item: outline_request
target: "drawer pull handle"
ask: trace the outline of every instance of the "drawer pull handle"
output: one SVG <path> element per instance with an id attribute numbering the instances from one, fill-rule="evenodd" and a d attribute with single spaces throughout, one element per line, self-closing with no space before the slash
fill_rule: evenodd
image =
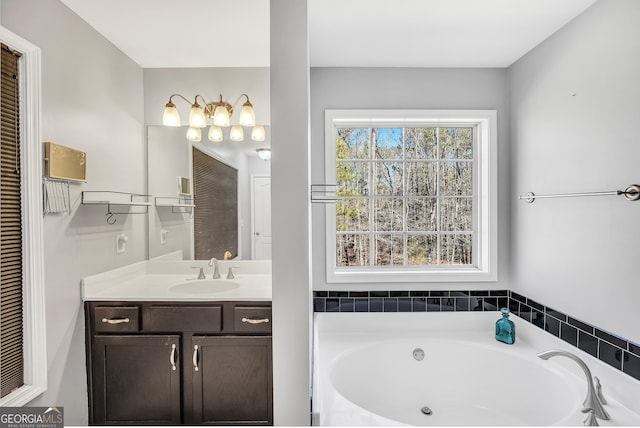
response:
<path id="1" fill-rule="evenodd" d="M 172 347 L 170 355 L 170 362 L 173 371 L 177 370 L 175 362 L 176 352 L 176 344 L 172 344 Z"/>
<path id="2" fill-rule="evenodd" d="M 199 370 L 198 365 L 198 345 L 194 345 L 194 351 L 192 359 L 193 365 L 194 367 L 194 371 L 198 371 Z"/>
<path id="3" fill-rule="evenodd" d="M 131 319 L 127 318 L 120 318 L 114 319 L 102 318 L 102 323 L 112 324 L 116 324 L 129 323 Z"/>
<path id="4" fill-rule="evenodd" d="M 243 318 L 240 320 L 244 323 L 255 324 L 269 323 L 271 321 L 267 318 L 261 318 L 263 319 L 257 318 Z"/>

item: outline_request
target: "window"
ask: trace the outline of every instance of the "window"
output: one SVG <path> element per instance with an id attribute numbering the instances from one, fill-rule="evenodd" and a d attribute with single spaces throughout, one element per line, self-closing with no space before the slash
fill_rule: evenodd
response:
<path id="1" fill-rule="evenodd" d="M 494 111 L 464 111 L 370 110 L 364 111 L 326 110 L 325 117 L 326 182 L 337 184 L 336 205 L 327 207 L 327 282 L 363 282 L 484 281 L 495 280 L 496 262 L 496 173 L 495 169 L 496 115 Z"/>
<path id="2" fill-rule="evenodd" d="M 40 76 L 40 49 L 0 26 L 0 39 L 2 43 L 2 174 L 0 186 L 2 190 L 1 211 L 2 281 L 0 333 L 0 354 L 3 362 L 0 367 L 1 389 L 0 406 L 21 406 L 32 400 L 46 390 L 46 345 L 44 307 L 44 291 L 42 241 L 42 145 L 39 134 Z"/>

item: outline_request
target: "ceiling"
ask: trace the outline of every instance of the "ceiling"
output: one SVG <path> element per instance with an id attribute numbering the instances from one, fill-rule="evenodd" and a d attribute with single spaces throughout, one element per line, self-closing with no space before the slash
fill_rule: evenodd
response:
<path id="1" fill-rule="evenodd" d="M 507 67 L 598 0 L 308 0 L 310 59 L 311 66 L 398 67 Z M 269 0 L 60 0 L 142 67 L 269 67 Z"/>

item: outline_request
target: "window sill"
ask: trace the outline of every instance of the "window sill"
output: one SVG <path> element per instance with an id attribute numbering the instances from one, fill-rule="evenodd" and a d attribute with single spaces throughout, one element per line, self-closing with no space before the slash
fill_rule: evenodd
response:
<path id="1" fill-rule="evenodd" d="M 351 268 L 348 270 L 336 270 L 328 272 L 327 279 L 327 283 L 388 283 L 405 282 L 409 283 L 438 282 L 490 282 L 497 281 L 497 275 L 495 271 L 476 269 L 471 268 L 434 270 L 429 271 L 421 270 L 416 270 L 412 271 L 405 268 L 397 269 L 383 269 L 375 270 L 371 269 L 355 270 Z"/>
<path id="2" fill-rule="evenodd" d="M 0 400 L 0 407 L 20 407 L 25 405 L 44 393 L 47 388 L 42 386 L 36 385 L 26 385 L 17 389 L 1 399 Z"/>

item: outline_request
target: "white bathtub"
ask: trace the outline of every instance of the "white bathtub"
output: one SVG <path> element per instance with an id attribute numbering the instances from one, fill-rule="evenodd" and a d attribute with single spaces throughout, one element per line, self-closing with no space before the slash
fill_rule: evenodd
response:
<path id="1" fill-rule="evenodd" d="M 586 393 L 586 381 L 583 373 L 576 364 L 565 358 L 555 358 L 545 361 L 536 357 L 536 353 L 549 349 L 563 349 L 578 355 L 602 381 L 612 421 L 598 421 L 603 425 L 640 425 L 640 383 L 530 324 L 516 318 L 517 338 L 515 345 L 502 344 L 494 339 L 494 322 L 500 315 L 496 312 L 453 313 L 340 313 L 336 314 L 320 313 L 315 314 L 314 341 L 313 409 L 315 425 L 350 426 L 400 425 L 471 426 L 492 425 L 581 425 L 585 416 L 580 412 Z M 419 362 L 413 355 L 416 348 L 424 351 L 424 358 Z M 426 405 L 432 411 L 429 416 L 421 411 Z"/>

